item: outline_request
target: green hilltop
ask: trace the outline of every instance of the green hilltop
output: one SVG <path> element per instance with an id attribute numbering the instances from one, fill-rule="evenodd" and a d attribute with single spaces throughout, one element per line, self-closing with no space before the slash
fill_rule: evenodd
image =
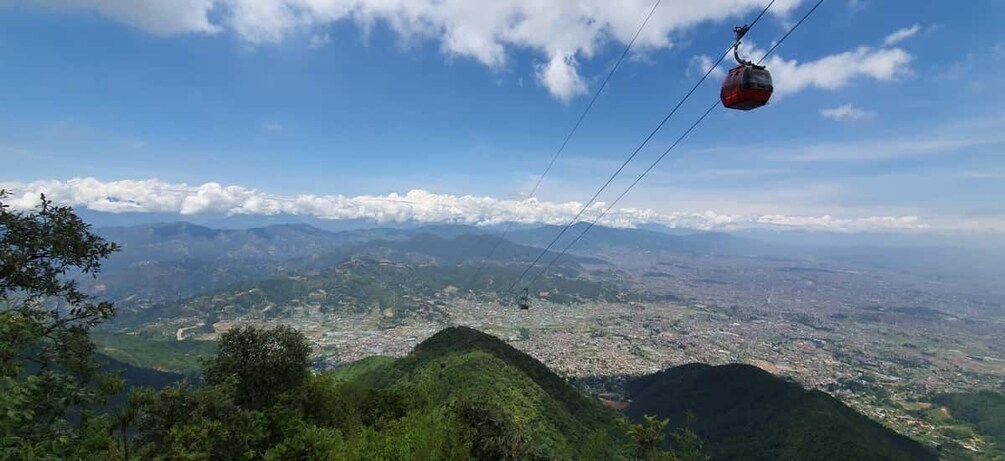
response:
<path id="1" fill-rule="evenodd" d="M 690 364 L 673 368 L 629 382 L 628 390 L 632 403 L 626 411 L 629 416 L 636 419 L 648 414 L 670 419 L 668 431 L 685 423 L 689 414 L 694 416 L 692 428 L 706 442 L 713 459 L 760 460 L 937 460 L 935 453 L 916 442 L 889 429 L 850 408 L 828 394 L 814 390 L 807 390 L 795 383 L 784 380 L 754 366 L 739 364 L 717 366 Z"/>
<path id="2" fill-rule="evenodd" d="M 712 460 L 769 459 L 892 459 L 919 460 L 936 459 L 935 452 L 878 424 L 823 392 L 811 391 L 753 366 L 736 364 L 716 367 L 693 363 L 632 380 L 628 385 L 631 403 L 624 413 L 635 422 L 644 423 L 646 414 L 669 420 L 663 439 L 665 449 L 674 450 L 674 434 L 689 429 L 703 439 Z M 394 361 L 385 358 L 366 360 L 336 372 L 335 376 L 351 376 L 350 382 L 378 389 L 407 389 L 427 396 L 428 410 L 455 401 L 475 401 L 499 410 L 529 434 L 534 453 L 574 459 L 631 457 L 636 453 L 622 417 L 581 392 L 538 361 L 497 338 L 467 327 L 452 327 L 442 331 L 417 346 L 411 355 Z"/>
<path id="3" fill-rule="evenodd" d="M 941 432 L 955 440 L 968 440 L 974 449 L 967 449 L 957 444 L 946 444 L 942 453 L 943 459 L 953 460 L 974 458 L 1000 461 L 1005 459 L 1005 393 L 992 390 L 948 393 L 934 396 L 931 407 L 915 410 L 916 414 L 940 428 Z"/>
<path id="4" fill-rule="evenodd" d="M 397 360 L 367 359 L 334 372 L 335 379 L 347 377 L 342 383 L 415 396 L 421 412 L 432 413 L 461 408 L 499 426 L 519 449 L 523 457 L 547 459 L 618 459 L 628 452 L 630 444 L 621 416 L 576 389 L 537 360 L 494 337 L 467 327 L 449 327 L 419 344 L 409 356 Z M 478 453 L 481 445 L 493 443 L 476 429 L 474 453 Z"/>

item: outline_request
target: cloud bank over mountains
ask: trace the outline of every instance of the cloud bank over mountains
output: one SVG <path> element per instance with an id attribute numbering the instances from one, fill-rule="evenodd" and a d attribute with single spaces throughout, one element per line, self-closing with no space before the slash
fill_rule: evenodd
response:
<path id="1" fill-rule="evenodd" d="M 422 190 L 412 190 L 402 195 L 395 193 L 382 196 L 300 195 L 287 197 L 272 195 L 240 186 L 209 183 L 199 185 L 173 184 L 154 179 L 140 180 L 101 181 L 93 178 L 75 178 L 66 181 L 52 180 L 26 183 L 0 182 L 0 187 L 12 194 L 7 200 L 15 208 L 26 209 L 35 206 L 41 193 L 57 203 L 107 213 L 178 213 L 182 215 L 267 215 L 287 214 L 326 219 L 365 219 L 383 223 L 403 223 L 407 222 L 491 225 L 509 222 L 553 224 L 566 224 L 583 206 L 578 202 L 548 202 L 535 199 L 511 200 L 482 196 L 438 194 Z M 700 213 L 669 212 L 636 208 L 619 208 L 608 213 L 599 223 L 614 227 L 634 227 L 644 224 L 661 224 L 666 226 L 710 230 L 727 230 L 751 228 L 785 228 L 847 232 L 868 231 L 913 231 L 929 229 L 929 225 L 915 216 L 880 216 L 841 218 L 829 216 L 790 216 L 779 214 L 750 215 L 720 214 L 710 210 Z M 593 220 L 607 205 L 597 202 L 583 215 L 582 220 Z"/>

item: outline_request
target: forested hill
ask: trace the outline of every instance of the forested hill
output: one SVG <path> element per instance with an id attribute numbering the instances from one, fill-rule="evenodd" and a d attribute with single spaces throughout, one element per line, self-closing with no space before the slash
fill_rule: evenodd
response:
<path id="1" fill-rule="evenodd" d="M 977 433 L 986 438 L 990 448 L 998 453 L 1005 453 L 1005 392 L 1005 386 L 1002 386 L 1001 391 L 984 390 L 975 392 L 962 392 L 937 395 L 933 402 L 941 407 L 927 409 L 935 414 L 934 420 L 949 420 L 955 427 L 959 428 L 959 422 L 964 422 L 970 425 Z"/>
<path id="2" fill-rule="evenodd" d="M 632 381 L 628 387 L 631 404 L 626 411 L 631 418 L 638 419 L 647 414 L 669 419 L 668 433 L 685 424 L 689 412 L 695 416 L 691 427 L 704 441 L 713 460 L 936 460 L 936 454 L 919 443 L 882 426 L 823 392 L 803 389 L 800 385 L 786 381 L 754 366 L 739 364 L 717 366 L 690 364 L 673 368 Z"/>
<path id="3" fill-rule="evenodd" d="M 630 404 L 625 413 L 634 422 L 645 426 L 645 414 L 670 421 L 661 439 L 665 450 L 680 450 L 678 437 L 688 425 L 704 442 L 704 448 L 713 460 L 900 460 L 936 460 L 935 452 L 882 426 L 823 392 L 810 391 L 758 368 L 739 364 L 720 366 L 693 364 L 673 368 L 629 382 Z M 380 391 L 421 389 L 427 412 L 474 402 L 480 415 L 496 419 L 504 433 L 495 435 L 520 442 L 523 455 L 579 459 L 600 455 L 592 459 L 614 459 L 637 455 L 638 441 L 626 435 L 627 422 L 619 422 L 619 416 L 574 387 L 537 360 L 494 337 L 466 327 L 453 327 L 443 330 L 417 346 L 409 356 L 399 359 L 371 358 L 335 372 L 335 379 Z"/>
<path id="4" fill-rule="evenodd" d="M 500 456 L 517 456 L 509 459 L 624 459 L 631 450 L 631 443 L 618 414 L 576 389 L 537 360 L 494 337 L 467 327 L 453 327 L 443 330 L 417 346 L 409 356 L 394 361 L 371 358 L 337 371 L 334 376 L 351 384 L 384 392 L 396 390 L 414 393 L 423 408 L 412 410 L 433 413 L 448 410 L 474 429 L 473 453 L 477 459 L 496 459 Z"/>

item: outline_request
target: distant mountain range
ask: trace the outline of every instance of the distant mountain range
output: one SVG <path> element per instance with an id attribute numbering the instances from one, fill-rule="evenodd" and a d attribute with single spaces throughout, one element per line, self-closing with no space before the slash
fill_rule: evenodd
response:
<path id="1" fill-rule="evenodd" d="M 439 225 L 454 226 L 458 224 L 409 221 L 380 221 L 369 219 L 324 219 L 308 216 L 288 214 L 262 215 L 218 215 L 208 214 L 186 215 L 175 213 L 109 213 L 78 209 L 77 214 L 97 228 L 145 225 L 182 221 L 217 229 L 248 229 L 279 225 L 304 224 L 331 232 L 379 228 L 406 230 Z M 846 232 L 792 228 L 754 228 L 750 229 L 719 229 L 714 231 L 764 242 L 788 245 L 795 244 L 810 246 L 943 247 L 947 246 L 980 247 L 996 247 L 999 251 L 1004 249 L 999 234 L 962 234 L 927 232 L 870 231 L 866 232 Z M 642 223 L 637 225 L 636 229 L 681 236 L 708 232 L 707 229 L 672 227 L 657 223 Z M 496 233 L 504 229 L 518 230 L 531 229 L 542 227 L 542 223 L 501 223 L 494 225 L 476 227 L 482 231 Z"/>
<path id="2" fill-rule="evenodd" d="M 575 253 L 588 253 L 616 248 L 626 250 L 649 251 L 661 251 L 686 254 L 719 254 L 737 256 L 767 255 L 778 249 L 759 241 L 716 232 L 700 232 L 676 233 L 639 229 L 614 228 L 594 226 L 569 250 Z M 550 242 L 555 241 L 554 247 L 559 251 L 567 246 L 588 227 L 588 223 L 578 223 L 570 227 L 556 242 L 555 239 L 564 226 L 546 226 L 530 229 L 517 230 L 509 233 L 506 238 L 521 244 L 538 247 L 546 247 Z"/>
<path id="3" fill-rule="evenodd" d="M 515 227 L 500 242 L 498 230 L 462 225 L 434 225 L 405 228 L 369 228 L 333 232 L 305 224 L 277 224 L 264 227 L 236 229 L 216 229 L 186 222 L 99 228 L 98 233 L 124 248 L 106 263 L 102 282 L 113 297 L 133 295 L 157 297 L 167 293 L 188 296 L 233 282 L 331 267 L 356 254 L 407 262 L 447 265 L 480 264 L 494 246 L 491 264 L 522 264 L 531 262 L 561 232 L 561 226 Z M 629 255 L 634 252 L 689 256 L 717 256 L 731 258 L 770 258 L 858 268 L 908 272 L 931 278 L 998 280 L 1005 276 L 1004 254 L 947 246 L 833 246 L 773 243 L 727 233 L 682 231 L 611 228 L 595 226 L 570 251 L 558 267 L 573 267 L 584 264 L 600 264 L 611 254 Z M 586 227 L 584 223 L 575 224 L 558 239 L 541 261 L 546 265 Z"/>
<path id="4" fill-rule="evenodd" d="M 470 292 L 506 302 L 512 301 L 513 295 L 509 288 L 519 274 L 518 269 L 491 265 L 476 272 L 473 267 L 429 264 L 400 264 L 390 260 L 353 256 L 338 265 L 315 274 L 283 276 L 234 283 L 190 298 L 160 303 L 152 307 L 123 313 L 116 321 L 116 325 L 166 321 L 180 317 L 218 320 L 249 319 L 280 319 L 289 318 L 299 312 L 315 310 L 322 313 L 382 311 L 382 321 L 391 324 L 416 316 L 439 321 L 445 320 L 440 307 L 454 294 Z M 559 303 L 568 303 L 600 300 L 614 302 L 631 300 L 622 291 L 606 283 L 576 278 L 544 277 L 536 285 L 534 298 Z"/>
<path id="5" fill-rule="evenodd" d="M 493 267 L 527 264 L 541 254 L 541 249 L 518 244 L 467 226 L 429 226 L 410 230 L 394 229 L 372 229 L 331 232 L 300 224 L 247 229 L 214 229 L 189 223 L 178 222 L 124 227 L 101 228 L 97 232 L 108 240 L 118 243 L 123 248 L 104 264 L 100 280 L 85 279 L 81 282 L 93 286 L 100 285 L 101 293 L 113 299 L 139 298 L 157 301 L 182 298 L 224 287 L 237 282 L 317 272 L 335 267 L 353 257 L 418 265 L 434 265 L 444 268 L 478 264 Z M 567 255 L 557 263 L 554 273 L 573 275 L 581 272 L 583 264 L 602 265 L 607 263 L 597 258 Z M 543 254 L 542 261 L 550 261 L 559 255 L 553 251 Z M 468 282 L 459 279 L 453 285 L 460 286 Z M 467 275 L 474 275 L 475 270 L 469 269 Z M 483 261 L 492 251 L 491 259 Z M 514 276 L 500 275 L 499 279 Z"/>

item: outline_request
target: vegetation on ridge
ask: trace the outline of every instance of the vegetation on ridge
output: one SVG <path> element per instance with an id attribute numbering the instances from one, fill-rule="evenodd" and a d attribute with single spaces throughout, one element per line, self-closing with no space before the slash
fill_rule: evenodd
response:
<path id="1" fill-rule="evenodd" d="M 689 421 L 689 414 L 694 416 L 691 427 L 706 443 L 712 459 L 774 460 L 779 459 L 799 460 L 803 459 L 916 460 L 937 459 L 934 451 L 871 420 L 823 392 L 803 389 L 800 385 L 783 380 L 753 366 L 740 364 L 717 366 L 691 364 L 673 368 L 634 380 L 627 385 L 633 404 L 626 409 L 629 416 L 638 420 L 647 414 L 669 419 L 671 423 L 667 430 L 672 431 Z"/>

